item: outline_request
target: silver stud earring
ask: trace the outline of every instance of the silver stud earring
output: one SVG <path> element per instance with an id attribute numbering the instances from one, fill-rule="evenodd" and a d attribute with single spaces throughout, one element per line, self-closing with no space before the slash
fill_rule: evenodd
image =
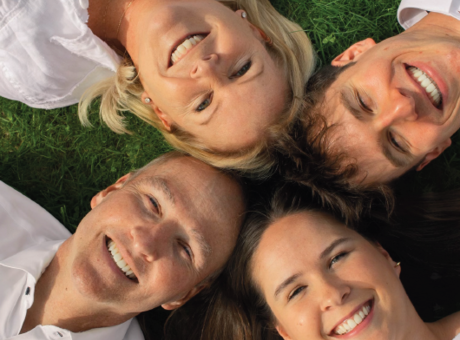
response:
<path id="1" fill-rule="evenodd" d="M 244 20 L 247 16 L 247 14 L 244 10 L 241 14 L 241 15 Z"/>
<path id="2" fill-rule="evenodd" d="M 146 97 L 144 100 L 145 103 L 148 104 L 152 101 L 151 100 L 149 97 Z"/>

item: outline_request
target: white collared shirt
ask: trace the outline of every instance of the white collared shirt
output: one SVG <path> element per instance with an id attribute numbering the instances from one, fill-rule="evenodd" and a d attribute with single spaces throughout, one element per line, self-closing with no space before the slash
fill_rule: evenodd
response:
<path id="1" fill-rule="evenodd" d="M 25 333 L 19 334 L 25 319 L 27 311 L 33 304 L 36 283 L 53 258 L 60 245 L 72 234 L 46 211 L 38 205 L 20 193 L 0 181 L 0 339 L 31 340 L 143 340 L 144 338 L 136 319 L 132 319 L 116 326 L 99 328 L 79 333 L 74 333 L 58 327 L 49 325 L 44 326 L 40 325 Z"/>
<path id="2" fill-rule="evenodd" d="M 121 59 L 108 45 L 92 33 L 87 25 L 89 0 L 0 0 L 0 96 L 10 99 L 20 101 L 32 107 L 48 109 L 71 105 L 78 102 L 82 94 L 89 86 L 114 75 Z"/>
<path id="3" fill-rule="evenodd" d="M 398 21 L 404 29 L 408 29 L 423 18 L 430 12 L 434 12 L 451 16 L 459 20 L 460 20 L 460 0 L 402 0 L 398 9 Z"/>

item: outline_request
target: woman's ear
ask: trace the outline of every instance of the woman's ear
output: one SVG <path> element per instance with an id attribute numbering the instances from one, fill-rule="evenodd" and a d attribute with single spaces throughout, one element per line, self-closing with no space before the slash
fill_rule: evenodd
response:
<path id="1" fill-rule="evenodd" d="M 131 173 L 128 173 L 117 180 L 117 182 L 96 194 L 91 200 L 90 204 L 92 209 L 93 209 L 103 201 L 110 193 L 119 189 L 120 189 L 131 176 Z"/>
<path id="2" fill-rule="evenodd" d="M 171 127 L 173 123 L 173 121 L 170 116 L 162 111 L 152 100 L 148 95 L 147 92 L 144 91 L 141 97 L 142 102 L 146 105 L 150 106 L 158 117 L 164 126 L 167 131 L 171 131 Z"/>
<path id="3" fill-rule="evenodd" d="M 275 327 L 280 336 L 285 340 L 291 340 L 291 338 L 287 333 L 282 325 L 278 324 Z"/>
<path id="4" fill-rule="evenodd" d="M 331 66 L 337 66 L 339 67 L 344 66 L 351 62 L 356 62 L 363 54 L 363 53 L 367 51 L 377 44 L 375 42 L 371 37 L 366 39 L 358 42 L 352 45 L 342 53 L 331 61 Z"/>
<path id="5" fill-rule="evenodd" d="M 263 30 L 258 27 L 254 25 L 248 20 L 247 19 L 247 15 L 245 11 L 240 9 L 234 12 L 234 13 L 248 24 L 254 35 L 257 39 L 270 45 L 272 44 L 272 42 L 271 38 L 267 36 L 267 35 Z"/>
<path id="6" fill-rule="evenodd" d="M 393 268 L 396 275 L 399 277 L 401 273 L 401 269 L 400 262 L 395 262 L 391 257 L 389 253 L 378 243 L 377 244 L 377 248 L 378 250 L 385 258 Z"/>

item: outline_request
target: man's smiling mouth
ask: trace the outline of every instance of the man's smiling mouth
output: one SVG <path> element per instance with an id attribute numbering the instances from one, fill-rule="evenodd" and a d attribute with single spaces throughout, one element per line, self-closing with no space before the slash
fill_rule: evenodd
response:
<path id="1" fill-rule="evenodd" d="M 200 42 L 207 36 L 203 34 L 197 34 L 195 35 L 191 35 L 187 37 L 172 51 L 170 60 L 171 64 L 172 65 L 173 65 L 182 58 L 195 46 Z"/>
<path id="2" fill-rule="evenodd" d="M 436 108 L 440 109 L 442 106 L 442 95 L 437 84 L 428 76 L 425 72 L 418 68 L 413 66 L 408 66 L 407 69 L 410 73 L 415 81 L 417 81 L 420 85 L 425 91 L 427 93 L 428 97 Z"/>
<path id="3" fill-rule="evenodd" d="M 344 335 L 350 332 L 356 328 L 361 322 L 366 319 L 370 312 L 372 307 L 372 301 L 369 301 L 361 307 L 354 315 L 350 317 L 345 320 L 340 324 L 333 329 L 332 334 L 340 335 Z"/>
<path id="4" fill-rule="evenodd" d="M 116 245 L 111 239 L 107 239 L 107 247 L 115 263 L 128 278 L 134 281 L 137 281 L 137 278 L 133 272 L 130 267 L 124 260 L 119 252 L 119 251 Z"/>

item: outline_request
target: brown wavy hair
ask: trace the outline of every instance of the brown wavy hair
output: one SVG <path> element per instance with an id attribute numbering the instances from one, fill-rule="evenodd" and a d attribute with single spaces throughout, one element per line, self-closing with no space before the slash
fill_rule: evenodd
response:
<path id="1" fill-rule="evenodd" d="M 211 288 L 192 300 L 170 320 L 166 328 L 166 339 L 171 340 L 185 339 L 192 340 L 281 340 L 274 327 L 276 321 L 259 288 L 252 279 L 252 258 L 266 229 L 280 218 L 303 211 L 323 211 L 343 222 L 340 215 L 325 209 L 318 200 L 301 186 L 290 183 L 283 186 L 276 192 L 269 204 L 263 205 L 253 211 L 248 218 L 238 240 L 237 246 L 224 272 Z M 445 193 L 431 194 L 401 199 L 390 220 L 385 211 L 376 211 L 353 227 L 371 242 L 380 242 L 396 261 L 403 261 L 404 265 L 421 264 L 427 269 L 431 269 L 460 277 L 460 200 L 460 190 Z M 427 284 L 419 280 L 418 286 Z"/>

